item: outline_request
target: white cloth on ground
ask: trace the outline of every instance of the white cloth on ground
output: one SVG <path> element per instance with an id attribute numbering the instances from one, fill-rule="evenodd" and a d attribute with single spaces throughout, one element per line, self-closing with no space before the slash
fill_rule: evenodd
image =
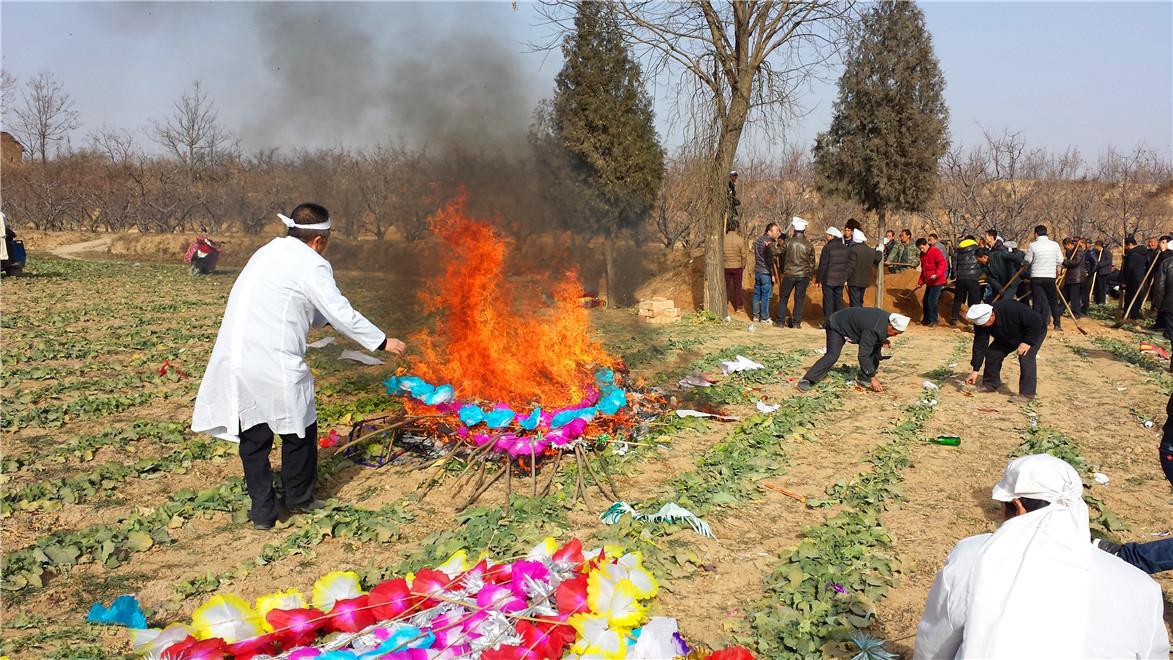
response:
<path id="1" fill-rule="evenodd" d="M 339 359 L 348 360 L 371 366 L 384 364 L 384 360 L 353 350 L 345 350 L 340 353 Z"/>
<path id="2" fill-rule="evenodd" d="M 330 264 L 310 247 L 295 237 L 280 237 L 259 249 L 250 259 L 233 285 L 220 329 L 195 402 L 191 430 L 238 442 L 239 431 L 261 423 L 269 424 L 274 433 L 304 435 L 305 429 L 316 420 L 313 375 L 304 360 L 308 330 L 328 323 L 368 350 L 376 350 L 387 336 L 354 309 L 337 288 Z"/>

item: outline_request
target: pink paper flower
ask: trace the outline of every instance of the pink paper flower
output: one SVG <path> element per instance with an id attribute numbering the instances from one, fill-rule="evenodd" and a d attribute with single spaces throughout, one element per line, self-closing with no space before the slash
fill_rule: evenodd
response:
<path id="1" fill-rule="evenodd" d="M 362 595 L 354 598 L 337 600 L 329 615 L 328 625 L 331 631 L 348 632 L 357 632 L 374 623 L 375 618 L 368 606 L 368 595 Z"/>
<path id="2" fill-rule="evenodd" d="M 476 600 L 477 606 L 484 609 L 501 611 L 507 613 L 516 612 L 526 608 L 526 601 L 524 597 L 520 597 L 511 589 L 503 585 L 491 584 L 486 584 L 477 595 Z"/>

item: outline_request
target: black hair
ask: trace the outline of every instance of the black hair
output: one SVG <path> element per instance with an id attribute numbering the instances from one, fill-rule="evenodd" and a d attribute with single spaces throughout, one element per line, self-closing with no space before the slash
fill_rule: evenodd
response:
<path id="1" fill-rule="evenodd" d="M 726 229 L 726 233 L 734 232 L 739 230 L 739 223 L 735 221 L 730 221 Z"/>
<path id="2" fill-rule="evenodd" d="M 971 234 L 968 234 L 964 236 L 962 240 L 972 240 L 976 241 L 977 240 L 975 236 Z"/>
<path id="3" fill-rule="evenodd" d="M 994 228 L 990 228 L 985 231 L 986 235 L 994 236 L 996 238 L 998 235 L 998 231 Z"/>
<path id="4" fill-rule="evenodd" d="M 1034 233 L 1038 236 L 1043 236 L 1047 235 L 1047 229 L 1045 225 L 1039 224 L 1034 229 Z"/>
<path id="5" fill-rule="evenodd" d="M 924 238 L 919 238 L 914 242 L 917 247 L 928 244 L 928 241 Z"/>
<path id="6" fill-rule="evenodd" d="M 928 238 L 938 239 L 940 237 L 935 233 L 930 233 L 928 236 Z"/>
<path id="7" fill-rule="evenodd" d="M 988 257 L 990 253 L 989 248 L 979 247 L 976 252 L 976 257 Z"/>
<path id="8" fill-rule="evenodd" d="M 1094 241 L 1094 245 L 1101 246 L 1105 245 L 1103 244 L 1105 243 L 1101 240 L 1098 239 Z"/>
<path id="9" fill-rule="evenodd" d="M 295 223 L 304 225 L 324 223 L 329 219 L 329 211 L 324 207 L 314 203 L 304 203 L 297 206 L 289 216 Z M 317 237 L 327 237 L 331 230 L 318 230 L 295 227 L 289 227 L 287 235 L 308 243 Z"/>
<path id="10" fill-rule="evenodd" d="M 1021 497 L 1017 499 L 1021 502 L 1023 507 L 1028 513 L 1036 511 L 1049 505 L 1050 503 L 1046 501 L 1033 498 Z M 1004 510 L 1008 518 L 1011 517 L 1017 513 L 1012 500 L 1008 502 L 1003 502 Z"/>
<path id="11" fill-rule="evenodd" d="M 1172 239 L 1169 238 L 1171 237 L 1167 235 L 1162 235 L 1159 240 L 1165 241 L 1168 242 Z"/>
<path id="12" fill-rule="evenodd" d="M 1124 245 L 1136 245 L 1138 244 L 1136 239 L 1134 235 L 1129 235 L 1125 238 Z"/>
<path id="13" fill-rule="evenodd" d="M 901 230 L 900 234 L 908 234 L 911 238 L 911 230 L 907 228 Z"/>
<path id="14" fill-rule="evenodd" d="M 773 222 L 769 222 L 766 226 L 765 229 L 764 234 L 768 234 L 771 230 L 772 229 L 776 227 L 779 227 L 778 223 Z"/>
<path id="15" fill-rule="evenodd" d="M 858 220 L 852 217 L 847 220 L 845 224 L 845 228 L 854 230 L 860 228 L 861 226 Z"/>
<path id="16" fill-rule="evenodd" d="M 1067 237 L 1062 240 L 1062 243 L 1066 245 L 1069 244 L 1073 244 L 1076 242 L 1074 238 L 1068 237 Z"/>

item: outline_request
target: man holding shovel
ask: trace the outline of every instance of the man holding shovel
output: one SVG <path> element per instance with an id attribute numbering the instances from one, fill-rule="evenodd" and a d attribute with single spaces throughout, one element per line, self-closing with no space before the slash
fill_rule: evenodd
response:
<path id="1" fill-rule="evenodd" d="M 1025 403 L 1035 398 L 1037 387 L 1037 355 L 1046 336 L 1046 323 L 1041 316 L 1025 304 L 1010 299 L 997 302 L 992 305 L 981 304 L 970 307 L 965 318 L 975 326 L 971 362 L 972 371 L 964 382 L 972 385 L 977 384 L 980 375 L 982 382 L 978 392 L 995 392 L 1001 384 L 1000 375 L 1003 362 L 1007 355 L 1014 353 L 1018 355 L 1020 370 L 1019 393 L 1008 400 L 1012 403 Z M 980 373 L 984 362 L 985 374 Z"/>

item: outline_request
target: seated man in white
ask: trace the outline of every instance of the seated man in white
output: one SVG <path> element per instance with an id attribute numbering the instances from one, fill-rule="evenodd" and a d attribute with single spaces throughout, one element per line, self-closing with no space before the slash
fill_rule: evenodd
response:
<path id="1" fill-rule="evenodd" d="M 1163 601 L 1159 586 L 1146 574 L 1114 556 L 1096 549 L 1090 539 L 1088 510 L 1082 498 L 1082 485 L 1079 475 L 1068 463 L 1047 454 L 1017 458 L 1007 467 L 1004 478 L 993 489 L 992 497 L 1003 503 L 1007 519 L 995 533 L 974 536 L 958 542 L 931 588 L 917 633 L 914 658 L 1011 658 L 1032 660 L 1086 658 L 1168 658 L 1170 647 L 1163 619 Z"/>

